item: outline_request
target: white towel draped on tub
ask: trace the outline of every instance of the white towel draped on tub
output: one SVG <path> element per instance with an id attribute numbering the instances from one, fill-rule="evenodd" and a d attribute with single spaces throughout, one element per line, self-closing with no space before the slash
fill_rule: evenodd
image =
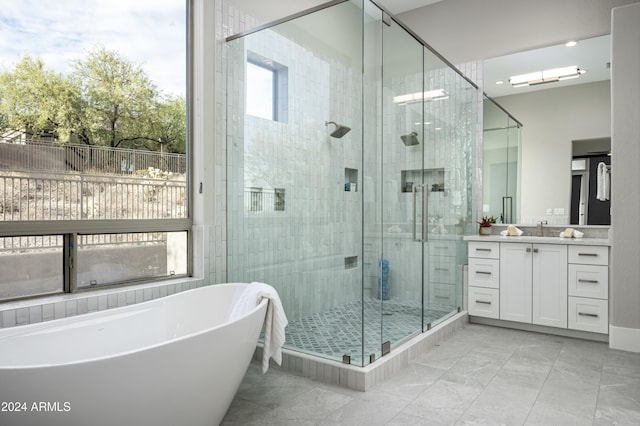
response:
<path id="1" fill-rule="evenodd" d="M 276 290 L 271 286 L 267 284 L 258 282 L 251 282 L 243 292 L 241 296 L 232 309 L 230 315 L 230 319 L 234 319 L 256 306 L 265 298 L 269 299 L 264 327 L 264 343 L 262 365 L 263 374 L 269 369 L 269 359 L 272 358 L 279 365 L 281 365 L 282 359 L 282 347 L 285 342 L 285 331 L 288 321 L 278 294 Z"/>
<path id="2" fill-rule="evenodd" d="M 600 201 L 605 201 L 609 200 L 610 182 L 610 176 L 608 166 L 603 162 L 598 163 L 597 176 L 597 193 L 596 198 Z"/>

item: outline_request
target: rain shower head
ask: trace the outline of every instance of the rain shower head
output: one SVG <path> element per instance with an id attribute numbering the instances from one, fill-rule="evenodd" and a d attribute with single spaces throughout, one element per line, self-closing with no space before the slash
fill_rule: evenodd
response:
<path id="1" fill-rule="evenodd" d="M 337 138 L 341 138 L 347 133 L 351 130 L 351 128 L 337 123 L 332 121 L 325 121 L 325 126 L 332 124 L 336 127 L 334 131 L 329 135 L 332 137 Z"/>
<path id="2" fill-rule="evenodd" d="M 405 146 L 409 146 L 418 145 L 419 141 L 417 137 L 418 134 L 415 131 L 410 133 L 409 134 L 400 136 L 401 139 Z"/>

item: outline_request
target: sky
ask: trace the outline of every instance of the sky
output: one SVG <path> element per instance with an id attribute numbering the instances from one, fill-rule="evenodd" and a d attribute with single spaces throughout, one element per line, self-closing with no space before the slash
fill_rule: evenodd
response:
<path id="1" fill-rule="evenodd" d="M 27 54 L 43 61 L 46 69 L 66 74 L 70 72 L 73 61 L 84 60 L 89 52 L 98 46 L 118 52 L 126 60 L 140 65 L 162 92 L 169 95 L 186 95 L 186 0 L 0 0 L 0 71 L 10 70 Z"/>

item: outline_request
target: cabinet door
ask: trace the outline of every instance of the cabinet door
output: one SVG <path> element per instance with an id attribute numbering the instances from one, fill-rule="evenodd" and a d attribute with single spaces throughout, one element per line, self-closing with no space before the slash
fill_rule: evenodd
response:
<path id="1" fill-rule="evenodd" d="M 532 317 L 532 245 L 528 243 L 500 243 L 500 319 L 519 322 L 531 323 Z"/>
<path id="2" fill-rule="evenodd" d="M 541 325 L 567 328 L 567 276 L 568 272 L 567 255 L 567 246 L 554 244 L 533 244 L 533 277 L 532 290 L 533 302 L 532 323 Z"/>

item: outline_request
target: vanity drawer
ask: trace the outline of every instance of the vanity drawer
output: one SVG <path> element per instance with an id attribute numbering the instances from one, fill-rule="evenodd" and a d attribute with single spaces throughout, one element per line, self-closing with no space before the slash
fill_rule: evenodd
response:
<path id="1" fill-rule="evenodd" d="M 498 259 L 489 259 L 469 258 L 468 274 L 469 286 L 474 286 L 492 288 L 498 289 L 500 280 L 500 264 Z"/>
<path id="2" fill-rule="evenodd" d="M 608 266 L 590 265 L 568 264 L 568 269 L 569 278 L 568 287 L 568 295 L 573 296 L 603 299 L 608 299 Z"/>
<path id="3" fill-rule="evenodd" d="M 606 246 L 593 246 L 569 245 L 568 258 L 568 263 L 580 264 L 603 265 L 608 265 L 608 258 L 609 248 Z"/>
<path id="4" fill-rule="evenodd" d="M 476 287 L 469 287 L 468 303 L 469 307 L 469 314 L 477 316 L 490 318 L 499 319 L 499 290 L 497 289 Z"/>
<path id="5" fill-rule="evenodd" d="M 570 329 L 580 330 L 584 331 L 608 334 L 608 301 L 600 299 L 593 299 L 577 297 L 569 297 L 568 312 L 568 324 Z"/>
<path id="6" fill-rule="evenodd" d="M 468 253 L 469 257 L 478 258 L 484 258 L 499 259 L 499 255 L 500 251 L 498 242 L 486 242 L 470 241 L 468 245 Z"/>

